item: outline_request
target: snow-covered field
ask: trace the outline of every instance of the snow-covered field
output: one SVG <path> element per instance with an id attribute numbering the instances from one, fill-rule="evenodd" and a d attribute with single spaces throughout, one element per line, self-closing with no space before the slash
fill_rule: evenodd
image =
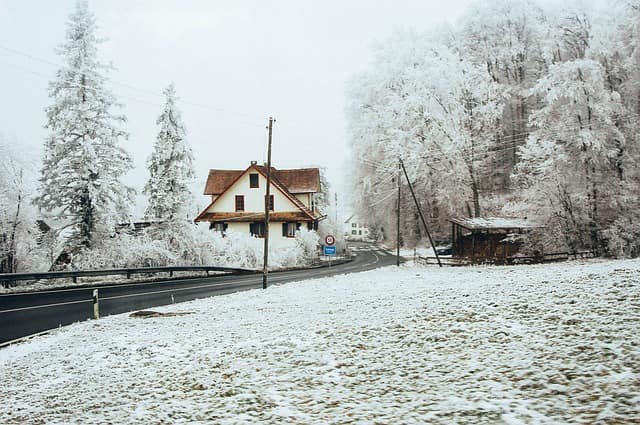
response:
<path id="1" fill-rule="evenodd" d="M 167 312 L 193 312 L 188 315 L 142 319 L 121 315 L 77 324 L 0 351 L 0 423 L 503 423 L 640 423 L 640 261 L 636 261 L 578 262 L 539 266 L 446 268 L 407 266 L 304 282 L 212 298 L 158 309 Z"/>

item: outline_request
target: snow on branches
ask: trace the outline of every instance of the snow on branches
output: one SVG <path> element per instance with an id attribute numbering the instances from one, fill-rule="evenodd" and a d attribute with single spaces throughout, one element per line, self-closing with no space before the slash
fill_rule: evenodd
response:
<path id="1" fill-rule="evenodd" d="M 150 176 L 145 186 L 144 191 L 148 198 L 148 204 L 145 215 L 149 219 L 163 220 L 186 219 L 188 207 L 193 203 L 193 195 L 188 187 L 195 175 L 193 163 L 194 159 L 193 154 L 186 140 L 186 132 L 179 109 L 176 104 L 177 100 L 174 85 L 170 84 L 164 91 L 165 101 L 164 109 L 156 121 L 160 128 L 151 157 L 146 161 Z"/>
<path id="2" fill-rule="evenodd" d="M 106 87 L 108 66 L 100 63 L 97 56 L 100 40 L 96 34 L 97 28 L 94 16 L 89 10 L 86 1 L 78 1 L 68 23 L 66 40 L 57 51 L 65 63 L 49 86 L 49 93 L 52 103 L 46 110 L 49 136 L 46 142 L 36 204 L 73 230 L 69 250 L 90 246 L 97 237 L 106 235 L 115 224 L 126 217 L 132 191 L 121 182 L 121 177 L 133 166 L 130 156 L 120 145 L 121 140 L 126 139 L 128 134 L 121 127 L 126 120 L 125 116 L 112 111 L 119 106 L 113 95 Z"/>
<path id="3" fill-rule="evenodd" d="M 631 0 L 599 15 L 580 7 L 552 11 L 535 0 L 483 1 L 476 3 L 456 27 L 439 28 L 428 33 L 399 32 L 376 47 L 370 69 L 352 78 L 347 91 L 348 136 L 352 147 L 355 208 L 368 216 L 376 227 L 395 228 L 397 158 L 401 156 L 438 240 L 449 238 L 447 217 L 519 213 L 546 222 L 549 235 L 562 235 L 565 249 L 589 249 L 612 254 L 638 252 L 638 247 L 619 245 L 635 239 L 622 234 L 626 220 L 640 210 L 640 118 L 640 98 L 638 56 L 640 11 L 637 0 Z M 411 245 L 423 239 L 414 208 L 405 197 L 400 201 L 402 237 Z"/>

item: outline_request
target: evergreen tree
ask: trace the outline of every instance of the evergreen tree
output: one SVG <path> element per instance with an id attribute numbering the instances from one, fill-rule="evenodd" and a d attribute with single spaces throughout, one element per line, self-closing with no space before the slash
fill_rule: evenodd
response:
<path id="1" fill-rule="evenodd" d="M 36 204 L 44 210 L 51 212 L 73 230 L 71 250 L 92 245 L 96 235 L 109 230 L 118 221 L 126 217 L 126 207 L 131 197 L 131 190 L 119 180 L 133 165 L 127 152 L 118 143 L 129 135 L 120 127 L 125 121 L 125 116 L 111 111 L 118 106 L 113 95 L 106 87 L 108 66 L 98 61 L 98 46 L 101 41 L 96 34 L 97 27 L 94 15 L 89 10 L 86 1 L 79 0 L 69 19 L 65 42 L 57 50 L 65 63 L 49 86 L 49 94 L 53 101 L 52 105 L 46 108 L 47 120 L 46 128 L 51 132 L 46 143 Z"/>
<path id="2" fill-rule="evenodd" d="M 193 165 L 194 158 L 186 139 L 186 131 L 176 104 L 177 99 L 174 87 L 172 83 L 164 90 L 165 100 L 164 110 L 156 121 L 160 128 L 152 155 L 146 163 L 151 175 L 143 191 L 148 197 L 148 204 L 145 214 L 146 218 L 166 221 L 182 221 L 187 219 L 188 209 L 193 200 L 193 196 L 189 188 L 189 184 L 195 176 Z"/>

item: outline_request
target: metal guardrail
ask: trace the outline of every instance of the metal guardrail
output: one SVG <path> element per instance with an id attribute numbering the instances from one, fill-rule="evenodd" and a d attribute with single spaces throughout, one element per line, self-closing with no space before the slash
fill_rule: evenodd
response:
<path id="1" fill-rule="evenodd" d="M 474 259 L 465 257 L 440 257 L 443 265 L 458 266 L 477 264 L 512 265 L 517 264 L 535 264 L 556 262 L 579 259 L 594 258 L 599 256 L 592 251 L 581 251 L 579 252 L 570 252 L 550 253 L 539 256 L 515 256 L 503 258 L 478 258 Z M 436 264 L 436 257 L 424 257 L 418 256 L 415 260 L 419 263 L 427 265 L 432 264 Z"/>
<path id="2" fill-rule="evenodd" d="M 128 278 L 136 274 L 144 274 L 167 273 L 172 277 L 174 272 L 192 272 L 196 271 L 213 272 L 212 271 L 239 274 L 246 274 L 261 273 L 261 270 L 213 266 L 161 266 L 157 267 L 133 268 L 108 269 L 98 270 L 80 270 L 26 273 L 0 273 L 0 287 L 4 287 L 8 286 L 13 282 L 29 280 L 58 279 L 71 278 L 75 284 L 79 277 L 91 277 L 124 275 Z M 309 266 L 320 266 L 329 264 L 338 265 L 350 261 L 352 258 L 348 256 L 333 257 L 330 262 L 319 257 L 315 257 Z"/>
<path id="3" fill-rule="evenodd" d="M 0 274 L 0 285 L 5 285 L 9 282 L 31 280 L 72 278 L 73 282 L 76 283 L 78 277 L 92 277 L 103 276 L 124 275 L 128 278 L 135 274 L 145 274 L 168 273 L 171 278 L 174 272 L 204 271 L 207 272 L 214 271 L 241 274 L 257 273 L 260 271 L 247 269 L 211 266 L 163 266 L 161 267 L 131 268 L 92 270 L 59 271 L 49 272 L 27 273 L 8 273 Z"/>

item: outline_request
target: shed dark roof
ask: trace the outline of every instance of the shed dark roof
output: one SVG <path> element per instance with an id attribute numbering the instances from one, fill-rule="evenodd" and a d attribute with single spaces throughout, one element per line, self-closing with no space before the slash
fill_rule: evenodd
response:
<path id="1" fill-rule="evenodd" d="M 490 217 L 477 217 L 473 218 L 449 218 L 449 221 L 470 230 L 497 230 L 520 229 L 531 229 L 544 227 L 525 218 Z"/>

